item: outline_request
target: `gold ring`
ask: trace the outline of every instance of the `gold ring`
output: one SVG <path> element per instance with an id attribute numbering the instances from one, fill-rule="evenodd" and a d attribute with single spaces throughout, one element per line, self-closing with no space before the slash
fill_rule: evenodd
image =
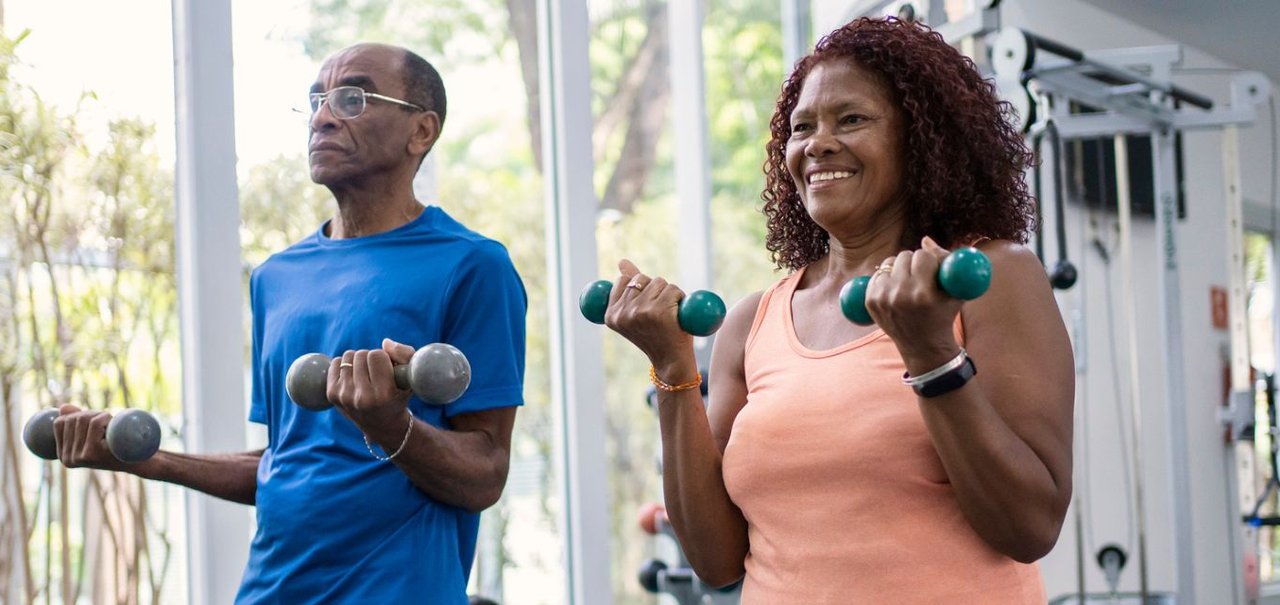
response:
<path id="1" fill-rule="evenodd" d="M 881 265 L 877 267 L 874 273 L 875 275 L 891 273 L 892 269 L 892 264 L 888 265 Z"/>
<path id="2" fill-rule="evenodd" d="M 348 362 L 341 362 L 339 366 L 341 370 L 341 368 L 353 368 L 355 364 Z"/>
<path id="3" fill-rule="evenodd" d="M 634 289 L 637 291 L 643 291 L 644 285 L 637 282 L 631 282 L 626 287 L 630 289 Z"/>

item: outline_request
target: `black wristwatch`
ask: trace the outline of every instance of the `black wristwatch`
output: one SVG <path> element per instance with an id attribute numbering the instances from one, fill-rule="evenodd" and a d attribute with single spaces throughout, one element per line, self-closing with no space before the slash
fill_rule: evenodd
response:
<path id="1" fill-rule="evenodd" d="M 929 380 L 921 384 L 912 386 L 913 390 L 921 397 L 930 398 L 945 394 L 964 386 L 976 373 L 976 368 L 971 357 L 966 356 L 963 363 L 954 369 Z"/>

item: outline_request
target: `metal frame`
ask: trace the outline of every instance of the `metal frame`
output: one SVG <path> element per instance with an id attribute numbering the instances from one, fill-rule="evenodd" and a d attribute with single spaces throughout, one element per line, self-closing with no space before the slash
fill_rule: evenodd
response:
<path id="1" fill-rule="evenodd" d="M 1174 108 L 1170 102 L 1171 94 L 1146 82 L 1170 78 L 1175 65 L 1181 62 L 1181 51 L 1179 46 L 1165 45 L 1080 53 L 1089 60 L 1081 63 L 1055 57 L 1043 62 L 1038 59 L 1033 67 L 1019 74 L 1002 73 L 997 61 L 997 76 L 1002 82 L 1020 78 L 1030 81 L 1038 93 L 1076 100 L 1106 111 L 1095 114 L 1054 116 L 1063 138 L 1101 138 L 1120 133 L 1133 134 L 1148 134 L 1162 130 L 1189 130 L 1251 123 L 1256 117 L 1255 104 L 1270 95 L 1266 77 L 1254 72 L 1242 72 L 1232 79 L 1232 103 L 1226 107 L 1214 107 L 1208 110 L 1197 108 Z M 1112 78 L 1128 73 L 1136 80 L 1108 86 L 1093 76 L 1103 64 L 1114 66 L 1105 72 Z"/>
<path id="2" fill-rule="evenodd" d="M 602 346 L 599 328 L 581 320 L 575 305 L 579 289 L 597 277 L 596 229 L 598 204 L 593 188 L 592 115 L 588 51 L 589 33 L 586 3 L 567 0 L 539 0 L 538 5 L 539 49 L 542 102 L 544 181 L 547 210 L 547 231 L 551 352 L 551 400 L 557 403 L 557 433 L 556 461 L 562 477 L 562 524 L 565 534 L 567 602 L 576 605 L 611 605 L 609 497 L 606 464 Z"/>
<path id="3" fill-rule="evenodd" d="M 1227 217 L 1226 250 L 1229 261 L 1227 270 L 1229 281 L 1228 295 L 1230 342 L 1230 406 L 1248 412 L 1248 422 L 1252 423 L 1254 407 L 1247 323 L 1243 205 L 1239 159 L 1239 140 L 1237 126 L 1226 126 L 1223 131 L 1223 165 L 1225 206 Z M 1231 526 L 1240 528 L 1240 532 L 1230 532 L 1229 539 L 1233 552 L 1242 553 L 1244 558 L 1256 557 L 1257 529 L 1239 523 L 1239 513 L 1242 503 L 1257 501 L 1257 494 L 1253 481 L 1239 481 L 1239 473 L 1227 468 L 1228 494 L 1235 494 L 1239 499 L 1228 507 Z M 1235 430 L 1231 434 L 1233 439 L 1234 459 L 1249 466 L 1249 476 L 1253 476 L 1252 440 L 1239 440 Z M 1242 573 L 1234 573 L 1232 586 L 1236 602 L 1248 602 L 1257 598 L 1256 590 L 1248 591 L 1244 586 Z"/>
<path id="4" fill-rule="evenodd" d="M 944 40 L 951 44 L 959 44 L 967 40 L 975 40 L 1000 28 L 1001 22 L 999 7 L 1000 0 L 979 0 L 968 14 L 954 21 L 948 21 L 945 6 L 945 0 L 926 0 L 928 4 L 927 10 L 917 16 L 917 21 L 922 21 L 943 36 Z M 876 16 L 905 5 L 920 6 L 920 0 L 880 0 L 872 4 L 864 6 L 855 5 L 845 14 L 845 22 L 864 16 Z M 979 57 L 972 57 L 977 62 Z"/>
<path id="5" fill-rule="evenodd" d="M 934 28 L 949 42 L 954 44 L 967 39 L 976 39 L 1001 27 L 1000 12 L 998 8 L 998 2 L 986 2 L 982 7 L 955 21 L 941 23 Z M 976 62 L 980 57 L 972 57 Z M 945 11 L 941 16 L 945 20 Z"/>
<path id="6" fill-rule="evenodd" d="M 1156 246 L 1160 270 L 1158 274 L 1161 294 L 1160 315 L 1162 327 L 1165 385 L 1164 398 L 1167 405 L 1166 423 L 1169 436 L 1167 444 L 1172 479 L 1170 488 L 1172 501 L 1179 596 L 1183 604 L 1192 605 L 1195 601 L 1195 585 L 1189 454 L 1187 443 L 1187 406 L 1180 277 L 1177 243 L 1177 187 L 1175 163 L 1174 133 L 1166 126 L 1153 132 L 1152 137 L 1156 208 Z"/>
<path id="7" fill-rule="evenodd" d="M 1181 62 L 1181 48 L 1173 45 L 1084 53 L 1018 30 L 1004 30 L 996 38 L 993 60 L 1000 83 L 1023 81 L 1039 95 L 1076 100 L 1105 110 L 1101 114 L 1067 115 L 1059 103 L 1051 116 L 1064 138 L 1117 137 L 1117 158 L 1122 158 L 1123 135 L 1139 133 L 1151 135 L 1154 174 L 1156 250 L 1158 263 L 1159 305 L 1163 356 L 1164 396 L 1167 408 L 1168 454 L 1171 477 L 1169 499 L 1173 511 L 1175 572 L 1180 603 L 1195 603 L 1195 584 L 1189 463 L 1186 390 L 1177 234 L 1177 185 L 1175 173 L 1174 132 L 1202 128 L 1224 128 L 1234 133 L 1234 125 L 1251 122 L 1256 115 L 1254 106 L 1270 92 L 1264 76 L 1245 72 L 1232 79 L 1232 104 L 1226 108 L 1215 107 L 1211 101 L 1170 84 L 1173 66 Z M 1148 595 L 1143 539 L 1140 531 L 1141 595 Z M 1239 208 L 1228 208 L 1232 228 L 1239 229 Z M 1057 57 L 1037 58 L 1036 44 Z M 1175 98 L 1197 106 L 1191 110 L 1175 107 Z M 1135 465 L 1140 451 L 1135 416 Z M 1235 151 L 1223 151 L 1228 170 Z M 1134 415 L 1140 404 L 1134 379 Z M 1229 183 L 1238 182 L 1238 166 L 1236 175 L 1226 175 Z M 1235 137 L 1227 136 L 1223 145 L 1236 144 Z M 1127 216 L 1127 203 L 1122 203 L 1121 216 Z M 1233 527 L 1241 526 L 1233 517 Z M 1239 203 L 1237 190 L 1233 203 Z"/>
<path id="8" fill-rule="evenodd" d="M 1140 359 L 1136 318 L 1137 310 L 1133 295 L 1133 288 L 1123 288 L 1122 303 L 1127 335 L 1129 371 L 1131 377 L 1129 381 L 1131 443 L 1133 444 L 1132 461 L 1134 476 L 1134 504 L 1137 528 L 1138 567 L 1141 602 L 1146 604 L 1149 594 L 1149 577 L 1147 561 L 1145 499 L 1142 477 L 1144 469 L 1141 442 L 1141 429 L 1143 425 L 1141 407 Z M 1116 179 L 1121 277 L 1122 283 L 1133 284 L 1132 233 L 1130 186 L 1130 178 L 1127 162 L 1117 161 L 1116 166 Z M 1113 139 L 1114 150 L 1117 158 L 1127 158 L 1127 141 L 1124 134 L 1116 134 Z"/>
<path id="9" fill-rule="evenodd" d="M 177 270 L 183 368 L 184 440 L 189 452 L 232 452 L 245 450 L 243 306 L 234 120 L 231 18 L 231 0 L 173 0 L 176 132 Z M 249 509 L 187 489 L 189 603 L 196 605 L 232 603 L 247 560 L 251 523 Z"/>

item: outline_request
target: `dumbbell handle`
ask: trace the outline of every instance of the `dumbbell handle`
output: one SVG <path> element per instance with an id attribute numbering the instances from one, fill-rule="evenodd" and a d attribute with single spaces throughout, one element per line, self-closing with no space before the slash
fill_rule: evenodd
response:
<path id="1" fill-rule="evenodd" d="M 411 390 L 410 371 L 410 365 L 397 363 L 393 365 L 393 377 L 397 388 L 404 390 Z"/>
<path id="2" fill-rule="evenodd" d="M 393 378 L 397 388 L 404 390 L 411 390 L 410 369 L 410 364 L 393 363 Z"/>

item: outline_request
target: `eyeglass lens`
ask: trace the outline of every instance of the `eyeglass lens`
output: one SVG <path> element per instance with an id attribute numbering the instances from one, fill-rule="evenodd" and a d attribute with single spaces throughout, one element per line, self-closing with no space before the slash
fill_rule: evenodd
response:
<path id="1" fill-rule="evenodd" d="M 310 98 L 310 107 L 313 114 L 318 111 L 322 102 L 328 102 L 330 110 L 337 118 L 349 119 L 359 116 L 365 108 L 365 94 L 362 88 L 351 86 L 345 86 L 332 89 L 326 93 L 311 93 Z"/>

